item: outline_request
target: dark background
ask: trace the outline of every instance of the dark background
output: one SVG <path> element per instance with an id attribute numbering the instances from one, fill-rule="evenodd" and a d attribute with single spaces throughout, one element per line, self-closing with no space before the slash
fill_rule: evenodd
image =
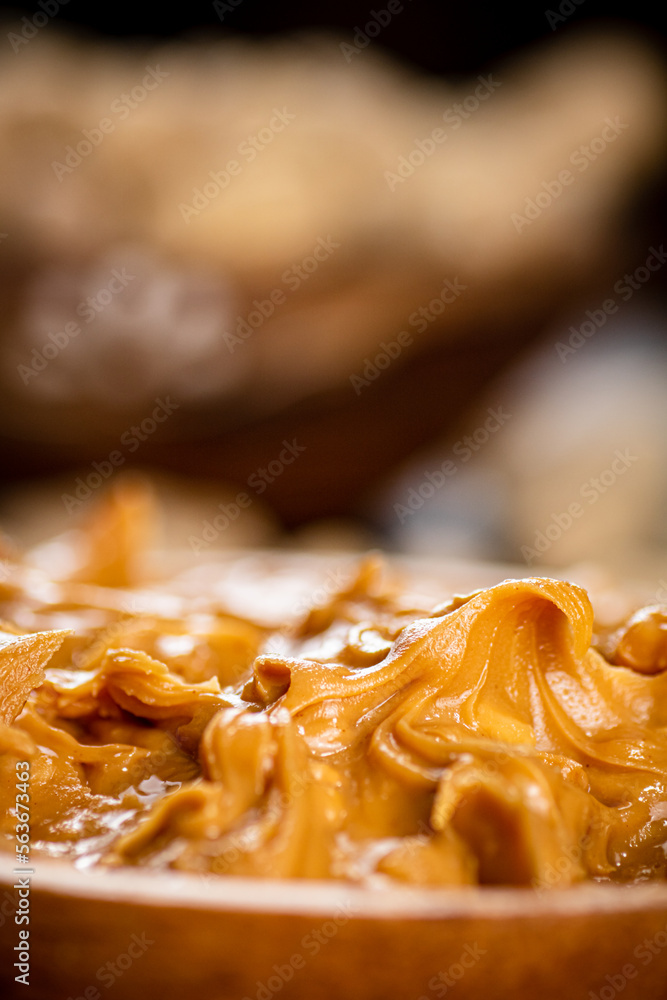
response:
<path id="1" fill-rule="evenodd" d="M 404 0 L 401 17 L 390 21 L 375 44 L 417 69 L 446 77 L 451 81 L 498 69 L 505 58 L 573 33 L 598 32 L 606 26 L 643 34 L 667 56 L 665 15 L 660 4 L 638 3 L 622 7 L 585 0 L 544 0 L 525 9 L 505 2 L 483 7 L 469 2 L 440 2 L 436 0 Z M 133 8 L 84 0 L 71 0 L 60 7 L 52 25 L 98 37 L 147 40 L 252 37 L 322 31 L 352 42 L 356 31 L 387 6 L 387 0 L 342 0 L 334 5 L 284 0 L 269 4 L 253 0 L 223 0 L 182 4 L 176 6 L 135 4 Z M 0 478 L 11 481 L 59 470 L 71 460 L 61 458 L 55 449 L 32 451 L 22 442 L 0 441 L 4 459 Z M 634 206 L 628 233 L 641 246 L 665 242 L 667 216 L 664 184 L 643 192 L 643 204 Z M 407 392 L 419 399 L 421 413 L 425 397 L 437 401 L 436 414 L 426 417 L 420 440 L 434 431 L 430 424 L 443 421 L 443 404 L 438 399 L 441 374 L 427 358 L 410 374 L 415 386 L 398 384 L 396 400 L 389 394 L 389 407 L 400 406 Z M 220 466 L 217 452 L 201 454 L 188 444 L 180 450 L 172 444 L 162 450 L 170 456 L 167 462 L 156 443 L 152 458 L 146 448 L 141 458 L 161 466 L 175 464 L 180 471 L 210 475 Z M 226 463 L 231 478 L 245 482 L 247 454 L 254 456 L 264 438 L 264 428 L 247 427 L 235 448 L 226 441 Z M 308 490 L 296 490 L 304 505 L 301 509 L 292 493 L 283 500 L 277 491 L 269 497 L 287 525 L 306 521 L 313 513 L 307 504 Z M 14 3 L 1 9 L 6 23 L 40 11 L 38 0 L 27 3 Z M 447 359 L 448 370 L 460 373 L 449 384 L 470 386 L 467 369 L 472 360 L 467 354 L 458 362 L 451 351 Z M 358 497 L 336 496 L 327 488 L 329 508 L 318 513 L 331 514 L 346 513 L 358 503 Z M 340 435 L 340 416 L 334 412 L 333 419 L 318 429 L 321 438 L 333 446 Z M 481 382 L 503 362 L 488 351 L 483 372 L 477 357 L 473 358 L 476 375 Z M 662 272 L 651 286 L 665 303 L 665 276 Z M 385 411 L 367 414 L 367 424 L 382 426 Z M 290 412 L 285 415 L 286 435 L 293 429 L 295 416 Z M 368 454 L 382 457 L 380 447 L 373 441 Z M 384 468 L 373 469 L 367 462 L 369 477 L 380 475 Z M 450 392 L 453 413 L 462 403 Z M 8 45 L 4 47 L 4 59 L 15 57 Z M 82 464 L 98 455 L 78 455 Z M 374 397 L 370 392 L 364 405 L 372 408 Z M 404 443 L 406 452 L 415 445 L 412 441 Z M 271 439 L 282 432 L 278 425 Z M 353 419 L 358 422 L 360 410 L 356 410 Z M 355 438 L 356 422 L 349 433 Z M 527 329 L 525 339 L 535 333 Z M 251 466 L 259 464 L 253 456 Z"/>
<path id="2" fill-rule="evenodd" d="M 558 33 L 567 33 L 587 26 L 599 28 L 601 21 L 639 28 L 661 43 L 665 51 L 665 14 L 661 2 L 617 6 L 585 0 L 547 0 L 522 8 L 508 2 L 484 6 L 464 2 L 444 3 L 433 0 L 405 0 L 402 16 L 382 31 L 381 46 L 417 66 L 434 73 L 456 76 L 491 68 L 505 55 Z M 217 11 L 212 1 L 184 3 L 173 6 L 99 4 L 84 0 L 71 0 L 58 10 L 57 22 L 112 37 L 142 36 L 154 39 L 208 35 L 266 35 L 310 29 L 334 30 L 345 36 L 368 21 L 373 10 L 382 11 L 387 0 L 341 0 L 333 5 L 308 2 L 261 3 L 256 0 L 221 0 L 230 9 Z M 40 9 L 37 1 L 5 5 L 4 12 L 8 17 L 30 15 Z M 552 28 L 547 17 L 548 11 L 565 18 Z"/>

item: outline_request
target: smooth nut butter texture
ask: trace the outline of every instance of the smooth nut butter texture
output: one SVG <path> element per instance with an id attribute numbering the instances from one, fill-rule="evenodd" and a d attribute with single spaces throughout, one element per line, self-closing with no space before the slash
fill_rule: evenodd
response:
<path id="1" fill-rule="evenodd" d="M 118 565 L 113 572 L 125 589 L 108 586 L 109 574 L 89 553 L 87 578 L 78 570 L 58 582 L 17 563 L 0 588 L 0 831 L 3 850 L 14 850 L 13 778 L 17 760 L 30 762 L 31 850 L 74 860 L 77 865 L 141 865 L 207 874 L 347 879 L 372 884 L 563 886 L 586 879 L 632 882 L 666 876 L 667 818 L 667 677 L 665 649 L 667 610 L 652 606 L 593 642 L 593 609 L 581 587 L 551 579 L 512 580 L 432 608 L 414 607 L 401 586 L 386 581 L 376 558 L 361 560 L 357 574 L 295 624 L 279 629 L 231 612 L 213 595 L 148 601 Z"/>

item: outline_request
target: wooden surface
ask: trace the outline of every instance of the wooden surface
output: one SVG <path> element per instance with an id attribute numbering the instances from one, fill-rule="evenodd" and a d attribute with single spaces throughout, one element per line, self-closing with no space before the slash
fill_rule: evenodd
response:
<path id="1" fill-rule="evenodd" d="M 78 872 L 63 862 L 38 862 L 30 896 L 31 975 L 29 989 L 14 982 L 13 960 L 18 931 L 5 905 L 0 933 L 0 981 L 3 996 L 48 1000 L 107 997 L 125 1000 L 144 998 L 215 1000 L 268 1000 L 272 997 L 372 1000 L 422 1000 L 451 995 L 460 1000 L 513 998 L 519 1000 L 591 999 L 657 1000 L 667 997 L 667 885 L 624 887 L 590 885 L 545 893 L 510 889 L 434 890 L 393 889 L 370 891 L 342 884 L 221 878 L 216 880 L 146 871 Z M 0 899 L 12 898 L 12 858 L 0 861 Z"/>

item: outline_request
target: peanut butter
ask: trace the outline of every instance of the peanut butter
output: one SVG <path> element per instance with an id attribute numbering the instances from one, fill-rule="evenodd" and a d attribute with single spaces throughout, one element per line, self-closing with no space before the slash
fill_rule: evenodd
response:
<path id="1" fill-rule="evenodd" d="M 592 606 L 586 592 L 572 584 L 545 578 L 511 580 L 431 609 L 411 607 L 401 588 L 384 583 L 375 560 L 364 560 L 356 577 L 290 628 L 278 629 L 223 608 L 215 597 L 175 598 L 163 609 L 122 611 L 134 592 L 73 578 L 54 583 L 18 565 L 0 590 L 0 759 L 1 847 L 11 851 L 14 822 L 11 788 L 16 761 L 29 761 L 32 850 L 87 865 L 143 865 L 211 875 L 347 879 L 372 884 L 564 886 L 587 879 L 630 882 L 665 877 L 667 838 L 667 609 L 653 607 L 640 612 L 594 648 Z"/>

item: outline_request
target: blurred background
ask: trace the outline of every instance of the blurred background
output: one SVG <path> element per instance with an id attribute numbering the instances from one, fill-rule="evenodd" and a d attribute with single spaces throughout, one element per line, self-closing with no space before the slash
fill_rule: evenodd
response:
<path id="1" fill-rule="evenodd" d="M 135 468 L 149 473 L 165 506 L 168 542 L 200 556 L 244 544 L 364 548 L 374 544 L 409 554 L 559 566 L 585 561 L 651 576 L 667 595 L 667 387 L 665 186 L 667 88 L 662 14 L 640 4 L 612 16 L 609 5 L 563 0 L 530 13 L 415 0 L 327 5 L 218 0 L 144 14 L 56 0 L 4 7 L 0 37 L 0 516 L 8 534 L 27 545 L 70 527 L 106 488 Z"/>

